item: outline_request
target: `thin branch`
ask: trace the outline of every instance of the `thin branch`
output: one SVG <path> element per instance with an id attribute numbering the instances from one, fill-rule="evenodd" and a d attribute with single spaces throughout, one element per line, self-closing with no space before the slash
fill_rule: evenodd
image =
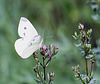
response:
<path id="1" fill-rule="evenodd" d="M 51 82 L 51 77 L 50 79 L 48 84 L 52 83 Z"/>
<path id="2" fill-rule="evenodd" d="M 44 80 L 46 80 L 46 76 L 45 67 L 46 69 L 45 62 L 45 58 L 43 56 L 43 64 L 44 76 Z"/>
<path id="3" fill-rule="evenodd" d="M 91 75 L 93 68 L 93 64 L 95 63 L 91 62 L 91 66 L 90 75 L 90 82 L 91 80 Z"/>
<path id="4" fill-rule="evenodd" d="M 83 84 L 85 84 L 85 83 L 82 79 L 80 75 L 80 73 L 78 73 L 79 78 Z"/>
<path id="5" fill-rule="evenodd" d="M 46 67 L 47 65 L 51 59 L 51 56 L 46 63 Z"/>
<path id="6" fill-rule="evenodd" d="M 88 66 L 87 59 L 85 57 L 86 69 L 86 73 L 88 77 Z"/>

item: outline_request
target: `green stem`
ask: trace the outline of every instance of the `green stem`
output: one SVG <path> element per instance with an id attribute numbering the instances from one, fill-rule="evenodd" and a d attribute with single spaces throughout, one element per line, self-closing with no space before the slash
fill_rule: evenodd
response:
<path id="1" fill-rule="evenodd" d="M 83 84 L 85 84 L 81 77 L 79 77 L 79 78 Z"/>
<path id="2" fill-rule="evenodd" d="M 44 71 L 44 80 L 46 80 L 46 75 L 45 70 L 45 66 L 43 67 Z"/>
<path id="3" fill-rule="evenodd" d="M 91 61 L 91 66 L 90 77 L 90 82 L 91 80 L 91 75 L 93 68 L 93 63 Z"/>
<path id="4" fill-rule="evenodd" d="M 44 76 L 44 80 L 46 80 L 46 75 L 45 68 L 46 68 L 45 64 L 44 60 L 45 62 L 45 58 L 43 56 L 43 64 Z"/>
<path id="5" fill-rule="evenodd" d="M 87 59 L 85 57 L 86 67 L 86 73 L 88 77 L 88 66 Z"/>
<path id="6" fill-rule="evenodd" d="M 91 62 L 91 68 L 90 75 L 91 77 L 92 69 L 93 64 Z"/>
<path id="7" fill-rule="evenodd" d="M 80 73 L 78 73 L 79 77 L 79 78 L 83 84 L 85 84 L 85 83 L 82 79 L 80 75 Z"/>
<path id="8" fill-rule="evenodd" d="M 52 83 L 51 82 L 51 77 L 50 79 L 48 84 Z"/>

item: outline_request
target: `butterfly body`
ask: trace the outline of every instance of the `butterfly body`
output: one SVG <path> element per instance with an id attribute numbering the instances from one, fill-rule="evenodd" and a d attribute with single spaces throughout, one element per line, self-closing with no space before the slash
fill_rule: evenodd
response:
<path id="1" fill-rule="evenodd" d="M 41 36 L 39 35 L 38 34 L 34 27 L 29 20 L 23 17 L 21 17 L 18 28 L 18 33 L 21 38 L 15 41 L 15 49 L 19 56 L 21 56 L 23 58 L 27 58 L 31 56 L 34 52 L 42 46 L 42 44 L 43 40 Z"/>

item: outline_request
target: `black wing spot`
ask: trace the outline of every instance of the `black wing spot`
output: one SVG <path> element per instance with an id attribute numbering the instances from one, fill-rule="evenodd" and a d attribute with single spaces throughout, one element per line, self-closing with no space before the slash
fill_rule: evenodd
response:
<path id="1" fill-rule="evenodd" d="M 25 30 L 28 28 L 24 27 Z"/>
<path id="2" fill-rule="evenodd" d="M 35 41 L 35 39 L 32 40 Z"/>
<path id="3" fill-rule="evenodd" d="M 32 44 L 33 43 L 30 43 L 30 47 Z"/>

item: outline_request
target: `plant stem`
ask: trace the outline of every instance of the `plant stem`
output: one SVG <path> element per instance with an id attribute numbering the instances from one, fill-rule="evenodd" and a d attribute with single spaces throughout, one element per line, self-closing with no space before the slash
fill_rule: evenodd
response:
<path id="1" fill-rule="evenodd" d="M 46 63 L 46 67 L 51 59 L 51 56 Z"/>
<path id="2" fill-rule="evenodd" d="M 88 77 L 88 66 L 87 59 L 85 57 L 86 67 L 86 73 Z"/>
<path id="3" fill-rule="evenodd" d="M 46 80 L 46 76 L 45 73 L 46 75 L 45 68 L 46 68 L 45 64 L 44 60 L 45 62 L 45 58 L 43 56 L 43 64 L 44 76 L 44 80 Z"/>
<path id="4" fill-rule="evenodd" d="M 46 67 L 47 66 L 53 55 L 54 57 L 54 54 L 52 54 L 46 63 Z"/>
<path id="5" fill-rule="evenodd" d="M 91 80 L 91 75 L 93 68 L 93 62 L 91 62 L 91 66 L 90 77 L 90 82 Z"/>
<path id="6" fill-rule="evenodd" d="M 78 73 L 79 77 L 79 78 L 83 84 L 85 84 L 85 83 L 82 79 L 80 75 L 80 73 Z"/>
<path id="7" fill-rule="evenodd" d="M 91 68 L 90 75 L 91 77 L 92 69 L 93 64 L 91 62 Z"/>
<path id="8" fill-rule="evenodd" d="M 51 77 L 50 79 L 48 84 L 50 84 L 51 80 Z"/>
<path id="9" fill-rule="evenodd" d="M 45 66 L 43 69 L 44 69 L 44 80 L 46 80 L 45 70 Z"/>

